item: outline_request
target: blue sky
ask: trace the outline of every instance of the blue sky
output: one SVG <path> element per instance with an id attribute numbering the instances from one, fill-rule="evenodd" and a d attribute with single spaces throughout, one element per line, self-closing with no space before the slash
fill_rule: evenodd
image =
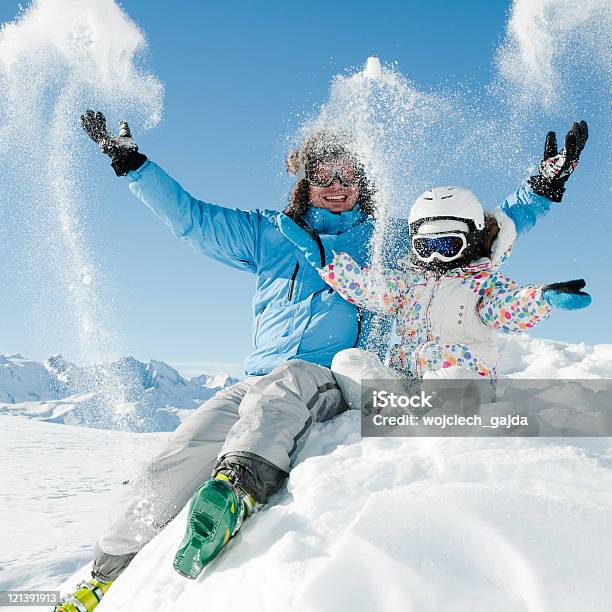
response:
<path id="1" fill-rule="evenodd" d="M 121 5 L 146 33 L 150 45 L 149 68 L 166 86 L 163 123 L 146 134 L 134 134 L 141 150 L 164 167 L 198 198 L 228 206 L 244 208 L 282 208 L 292 183 L 284 173 L 285 137 L 300 124 L 300 115 L 326 100 L 331 78 L 373 55 L 397 65 L 419 88 L 430 89 L 461 81 L 480 88 L 492 79 L 492 55 L 503 36 L 509 2 L 476 0 L 469 2 L 307 2 L 224 3 L 198 0 L 186 0 L 172 4 L 155 0 L 124 0 Z M 250 301 L 254 285 L 253 277 L 208 260 L 180 241 L 128 192 L 126 182 L 116 178 L 102 155 L 96 167 L 100 196 L 91 217 L 96 230 L 90 238 L 91 249 L 106 265 L 106 280 L 114 296 L 116 329 L 128 351 L 139 359 L 158 358 L 190 371 L 228 369 L 237 374 L 251 343 Z M 582 109 L 593 130 L 583 163 L 569 185 L 571 196 L 534 231 L 521 241 L 505 271 L 521 282 L 555 281 L 586 276 L 595 298 L 592 308 L 583 313 L 558 313 L 532 334 L 553 339 L 593 343 L 612 342 L 609 314 L 611 293 L 608 269 L 611 251 L 606 232 L 611 220 L 605 181 L 594 181 L 598 166 L 610 164 L 596 117 L 588 116 L 588 102 Z M 41 358 L 55 351 L 70 354 L 70 342 L 57 334 L 32 338 L 27 322 L 28 298 L 21 290 L 16 269 L 14 284 L 6 288 L 0 326 L 0 350 Z M 541 123 L 542 139 L 549 127 L 562 132 L 574 117 L 560 108 L 551 125 Z M 1 22 L 15 18 L 18 2 L 5 1 L 0 8 Z M 502 182 L 500 198 L 514 186 Z M 480 176 L 471 187 L 478 193 Z M 532 152 L 536 162 L 541 150 Z M 93 146 L 91 156 L 100 155 Z"/>

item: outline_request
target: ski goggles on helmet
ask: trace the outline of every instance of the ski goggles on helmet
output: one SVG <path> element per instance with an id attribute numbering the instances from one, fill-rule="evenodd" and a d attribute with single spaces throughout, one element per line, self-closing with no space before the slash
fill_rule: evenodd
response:
<path id="1" fill-rule="evenodd" d="M 449 262 L 458 258 L 467 247 L 467 241 L 464 233 L 451 233 L 428 235 L 414 235 L 412 238 L 412 246 L 413 252 L 418 259 L 424 262 L 430 262 L 434 259 L 444 262 Z"/>
<path id="2" fill-rule="evenodd" d="M 349 187 L 357 184 L 360 178 L 360 173 L 354 161 L 347 157 L 332 157 L 328 158 L 316 159 L 312 161 L 308 161 L 305 166 L 303 176 L 312 185 L 319 187 L 330 187 L 336 179 L 345 187 Z"/>

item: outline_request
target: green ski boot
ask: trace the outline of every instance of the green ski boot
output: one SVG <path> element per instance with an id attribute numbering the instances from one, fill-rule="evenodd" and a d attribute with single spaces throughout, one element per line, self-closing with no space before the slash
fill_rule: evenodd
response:
<path id="1" fill-rule="evenodd" d="M 190 506 L 186 532 L 174 559 L 173 567 L 181 575 L 191 579 L 196 579 L 208 563 L 215 558 L 221 549 L 238 531 L 244 519 L 252 513 L 256 503 L 254 498 L 234 486 L 225 474 L 219 473 L 216 477 L 205 482 L 194 494 Z"/>

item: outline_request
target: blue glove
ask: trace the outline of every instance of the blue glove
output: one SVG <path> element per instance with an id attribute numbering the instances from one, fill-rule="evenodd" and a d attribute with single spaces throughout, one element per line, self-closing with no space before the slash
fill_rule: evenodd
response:
<path id="1" fill-rule="evenodd" d="M 574 280 L 546 285 L 542 290 L 542 297 L 553 307 L 571 310 L 586 308 L 591 304 L 592 298 L 588 293 L 581 291 L 586 284 L 582 278 Z"/>
<path id="2" fill-rule="evenodd" d="M 305 258 L 311 265 L 317 269 L 322 268 L 325 264 L 325 249 L 317 232 L 306 227 L 302 227 L 285 214 L 280 214 L 277 219 L 277 224 L 279 231 L 303 253 Z"/>

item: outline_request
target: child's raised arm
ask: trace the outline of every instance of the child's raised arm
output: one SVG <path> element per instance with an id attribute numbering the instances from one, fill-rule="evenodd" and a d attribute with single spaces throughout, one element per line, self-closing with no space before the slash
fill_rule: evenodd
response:
<path id="1" fill-rule="evenodd" d="M 573 123 L 565 137 L 563 150 L 558 151 L 555 132 L 549 132 L 546 138 L 543 155 L 538 174 L 529 178 L 527 187 L 522 187 L 510 195 L 505 200 L 494 212 L 501 230 L 499 235 L 495 240 L 491 258 L 495 266 L 502 263 L 509 253 L 516 237 L 529 231 L 549 212 L 552 202 L 561 202 L 567 180 L 577 166 L 582 151 L 588 139 L 588 124 L 584 121 Z"/>
<path id="2" fill-rule="evenodd" d="M 495 274 L 482 288 L 483 296 L 478 305 L 479 316 L 486 325 L 500 330 L 504 332 L 519 332 L 528 330 L 549 317 L 553 307 L 565 309 L 577 309 L 587 307 L 591 302 L 591 296 L 581 290 L 586 285 L 583 280 L 571 281 L 546 285 L 530 285 L 520 286 L 513 280 L 500 274 Z"/>

